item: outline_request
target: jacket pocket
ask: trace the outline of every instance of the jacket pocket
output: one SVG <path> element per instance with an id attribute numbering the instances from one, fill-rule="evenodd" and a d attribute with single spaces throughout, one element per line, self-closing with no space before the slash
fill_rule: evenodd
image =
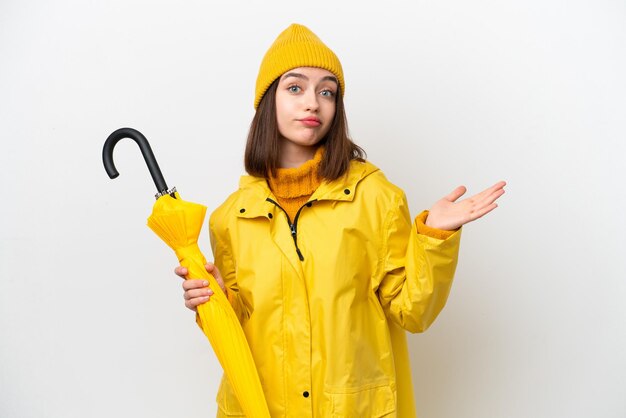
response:
<path id="1" fill-rule="evenodd" d="M 380 385 L 352 389 L 351 388 L 326 390 L 326 395 L 331 402 L 331 418 L 370 418 L 395 417 L 396 405 L 396 392 L 388 383 Z"/>
<path id="2" fill-rule="evenodd" d="M 217 395 L 218 412 L 217 417 L 246 417 L 233 390 L 228 380 L 223 375 Z"/>

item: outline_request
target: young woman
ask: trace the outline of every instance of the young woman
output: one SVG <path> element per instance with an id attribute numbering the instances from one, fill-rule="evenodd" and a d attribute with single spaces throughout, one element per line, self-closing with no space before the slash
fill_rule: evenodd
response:
<path id="1" fill-rule="evenodd" d="M 343 103 L 344 79 L 341 64 L 333 52 L 306 27 L 294 24 L 281 33 L 264 57 L 257 80 L 254 106 L 256 110 L 245 151 L 245 167 L 249 175 L 241 177 L 240 186 L 210 217 L 210 231 L 215 261 L 206 268 L 215 276 L 240 319 L 254 357 L 272 417 L 415 417 L 405 330 L 421 333 L 433 322 L 446 302 L 456 265 L 462 225 L 479 218 L 493 210 L 506 185 L 503 181 L 468 199 L 458 200 L 466 191 L 462 185 L 411 221 L 404 192 L 389 182 L 378 168 L 364 159 L 364 151 L 349 139 Z M 191 310 L 208 301 L 213 292 L 202 279 L 183 282 L 185 305 Z M 244 416 L 227 380 L 223 378 L 218 395 L 219 416 Z M 175 273 L 184 278 L 187 271 L 179 266 Z"/>

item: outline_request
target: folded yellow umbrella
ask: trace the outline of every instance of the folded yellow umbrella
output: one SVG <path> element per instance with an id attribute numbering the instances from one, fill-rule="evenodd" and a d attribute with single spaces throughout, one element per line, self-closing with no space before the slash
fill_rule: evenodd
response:
<path id="1" fill-rule="evenodd" d="M 158 191 L 152 213 L 148 220 L 148 226 L 169 246 L 174 250 L 181 265 L 188 269 L 188 278 L 206 279 L 214 293 L 208 302 L 197 307 L 200 326 L 208 338 L 219 361 L 237 397 L 246 416 L 250 418 L 269 418 L 270 415 L 250 349 L 240 324 L 232 307 L 213 276 L 208 273 L 205 268 L 206 260 L 198 246 L 197 241 L 206 213 L 206 207 L 195 203 L 183 201 L 174 189 L 169 191 L 146 138 L 139 132 L 131 128 L 121 128 L 114 132 L 107 138 L 103 150 L 103 160 L 105 168 L 110 178 L 114 178 L 119 175 L 113 163 L 112 155 L 115 144 L 120 140 L 127 137 L 138 143 Z"/>

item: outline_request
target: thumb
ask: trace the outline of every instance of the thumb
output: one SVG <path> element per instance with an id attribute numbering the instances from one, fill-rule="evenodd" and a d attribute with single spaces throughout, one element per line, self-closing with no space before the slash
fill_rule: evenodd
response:
<path id="1" fill-rule="evenodd" d="M 466 187 L 461 185 L 456 188 L 450 193 L 444 198 L 450 202 L 454 202 L 459 198 L 465 194 L 467 190 Z"/>
<path id="2" fill-rule="evenodd" d="M 205 266 L 205 267 L 208 273 L 212 274 L 221 288 L 224 293 L 226 293 L 226 291 L 224 281 L 218 268 L 212 263 L 208 262 Z"/>

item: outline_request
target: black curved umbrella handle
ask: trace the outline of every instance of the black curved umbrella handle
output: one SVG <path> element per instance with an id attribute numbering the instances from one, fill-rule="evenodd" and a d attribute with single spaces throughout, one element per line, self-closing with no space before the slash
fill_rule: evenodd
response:
<path id="1" fill-rule="evenodd" d="M 151 148 L 145 136 L 138 131 L 132 128 L 120 128 L 109 135 L 104 144 L 102 156 L 105 169 L 110 178 L 113 179 L 119 176 L 119 172 L 116 169 L 113 160 L 113 150 L 116 144 L 123 138 L 130 138 L 136 142 L 140 149 L 156 187 L 159 195 L 169 193 L 168 188 Z"/>

